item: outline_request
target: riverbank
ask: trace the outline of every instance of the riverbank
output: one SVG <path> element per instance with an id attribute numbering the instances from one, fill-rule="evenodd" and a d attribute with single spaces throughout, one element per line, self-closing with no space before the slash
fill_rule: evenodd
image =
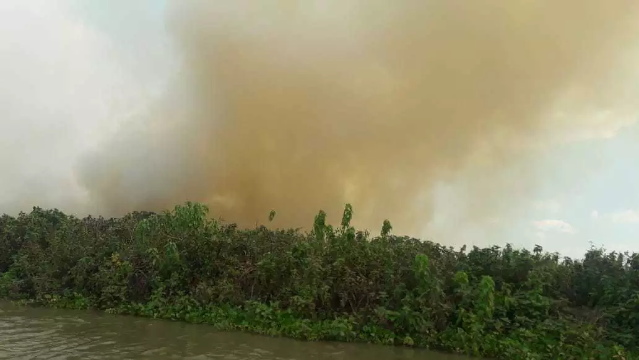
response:
<path id="1" fill-rule="evenodd" d="M 323 360 L 408 360 L 417 359 L 440 360 L 472 360 L 468 357 L 414 348 L 385 346 L 356 343 L 316 341 L 312 342 L 294 340 L 289 338 L 254 335 L 243 331 L 217 331 L 211 326 L 127 316 L 111 315 L 99 311 L 58 309 L 46 307 L 16 306 L 0 299 L 0 359 L 84 359 L 105 360 L 138 359 L 142 360 L 207 359 L 300 360 L 304 359 Z"/>
<path id="2" fill-rule="evenodd" d="M 466 251 L 447 248 L 435 243 L 391 235 L 390 222 L 384 222 L 380 235 L 373 237 L 349 227 L 353 209 L 346 207 L 341 227 L 335 229 L 325 224 L 325 214 L 320 211 L 309 234 L 288 230 L 271 231 L 264 227 L 246 230 L 208 219 L 206 207 L 189 203 L 165 214 L 133 213 L 119 219 L 73 218 L 55 210 L 37 210 L 15 217 L 0 217 L 0 297 L 31 304 L 78 309 L 94 308 L 114 313 L 205 323 L 221 330 L 238 330 L 308 340 L 362 341 L 383 344 L 421 347 L 478 356 L 507 359 L 638 359 L 639 344 L 639 255 L 607 253 L 594 248 L 581 260 L 561 259 L 538 248 L 532 251 L 496 247 Z"/>

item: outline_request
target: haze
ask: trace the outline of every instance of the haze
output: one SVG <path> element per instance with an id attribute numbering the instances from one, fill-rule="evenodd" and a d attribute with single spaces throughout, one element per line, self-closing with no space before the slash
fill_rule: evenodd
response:
<path id="1" fill-rule="evenodd" d="M 631 0 L 595 1 L 364 1 L 181 1 L 159 2 L 6 0 L 0 4 L 0 88 L 4 114 L 0 120 L 1 212 L 13 213 L 37 205 L 82 214 L 120 215 L 133 210 L 162 210 L 188 200 L 209 203 L 213 215 L 247 226 L 265 222 L 271 209 L 278 211 L 273 227 L 307 226 L 320 208 L 336 221 L 347 201 L 355 207 L 355 225 L 377 231 L 387 217 L 398 233 L 421 235 L 449 245 L 513 243 L 528 246 L 545 242 L 546 248 L 567 253 L 586 248 L 588 240 L 629 251 L 638 225 L 639 196 L 631 182 L 602 195 L 597 186 L 639 176 L 625 165 L 634 159 L 638 89 L 639 3 Z M 596 230 L 593 223 L 609 222 Z M 592 238 L 597 231 L 608 238 Z M 579 217 L 580 225 L 566 218 Z"/>

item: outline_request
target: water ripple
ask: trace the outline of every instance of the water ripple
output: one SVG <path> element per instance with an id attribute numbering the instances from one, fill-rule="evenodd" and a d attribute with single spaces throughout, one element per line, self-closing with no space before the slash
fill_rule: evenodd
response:
<path id="1" fill-rule="evenodd" d="M 52 360 L 116 359 L 121 360 L 131 359 L 246 360 L 300 360 L 304 359 L 331 360 L 366 360 L 370 359 L 391 360 L 425 359 L 430 360 L 462 360 L 462 358 L 416 350 L 366 345 L 325 343 L 319 342 L 301 342 L 288 339 L 266 337 L 240 333 L 213 332 L 208 326 L 111 315 L 96 312 L 17 307 L 0 301 L 0 359 L 23 360 L 47 359 Z"/>

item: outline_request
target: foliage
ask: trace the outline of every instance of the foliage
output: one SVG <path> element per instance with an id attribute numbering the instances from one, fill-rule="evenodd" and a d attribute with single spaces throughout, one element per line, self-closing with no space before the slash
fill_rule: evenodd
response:
<path id="1" fill-rule="evenodd" d="M 296 230 L 242 229 L 210 219 L 205 205 L 188 203 L 162 214 L 135 212 L 118 219 L 88 218 L 79 219 L 56 210 L 33 209 L 32 213 L 0 217 L 0 297 L 31 303 L 66 308 L 96 308 L 110 312 L 211 324 L 219 329 L 233 329 L 312 340 L 361 341 L 438 349 L 478 356 L 507 359 L 638 359 L 639 343 L 639 255 L 612 253 L 593 248 L 580 261 L 557 256 L 537 247 L 532 251 L 514 249 L 510 246 L 457 250 L 427 241 L 392 235 L 390 222 L 386 219 L 377 238 L 350 226 L 354 208 L 347 204 L 339 228 L 328 226 L 323 210 L 317 214 L 310 234 Z"/>

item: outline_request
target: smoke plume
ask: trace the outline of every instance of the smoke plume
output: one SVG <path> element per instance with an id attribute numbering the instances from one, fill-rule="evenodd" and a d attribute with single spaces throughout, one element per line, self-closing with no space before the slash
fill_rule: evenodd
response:
<path id="1" fill-rule="evenodd" d="M 472 175 L 466 182 L 468 200 L 463 210 L 470 219 L 515 207 L 519 193 L 533 190 L 538 177 L 531 154 L 557 141 L 592 136 L 591 128 L 619 128 L 636 110 L 635 90 L 627 79 L 635 76 L 639 4 L 636 0 L 440 1 L 335 0 L 305 1 L 177 0 L 169 3 L 167 26 L 181 54 L 182 65 L 165 94 L 120 129 L 114 138 L 83 159 L 77 172 L 95 207 L 105 214 L 118 215 L 135 209 L 160 210 L 188 200 L 208 203 L 214 215 L 245 225 L 265 222 L 271 209 L 277 210 L 277 226 L 307 226 L 320 208 L 336 221 L 345 203 L 353 204 L 358 225 L 377 228 L 388 217 L 398 230 L 407 233 L 427 224 L 432 215 L 432 188 L 463 173 Z M 524 170 L 512 173 L 513 166 Z"/>

